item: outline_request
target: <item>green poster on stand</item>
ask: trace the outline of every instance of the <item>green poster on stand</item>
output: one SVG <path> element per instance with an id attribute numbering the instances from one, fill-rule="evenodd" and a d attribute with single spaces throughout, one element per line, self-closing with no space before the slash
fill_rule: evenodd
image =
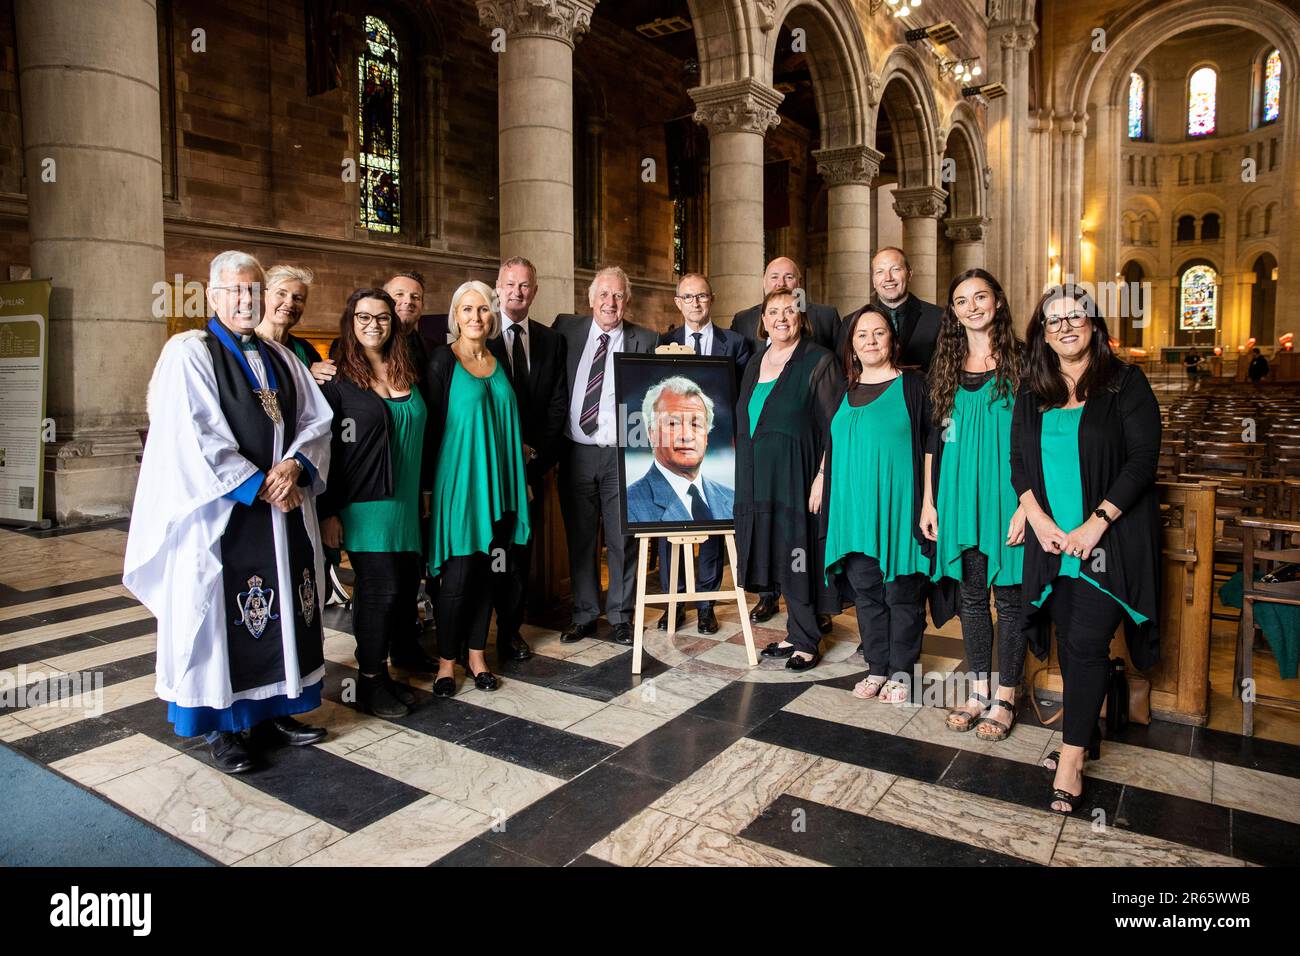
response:
<path id="1" fill-rule="evenodd" d="M 45 418 L 50 280 L 25 280 L 0 283 L 0 522 L 27 525 L 41 523 L 43 510 L 44 446 L 51 437 Z"/>

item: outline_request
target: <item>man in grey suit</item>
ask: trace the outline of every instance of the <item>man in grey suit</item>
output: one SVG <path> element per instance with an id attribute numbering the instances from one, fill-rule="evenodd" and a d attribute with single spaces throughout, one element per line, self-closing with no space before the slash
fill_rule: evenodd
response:
<path id="1" fill-rule="evenodd" d="M 613 641 L 632 646 L 631 621 L 636 588 L 635 539 L 623 536 L 619 488 L 619 420 L 614 394 L 613 356 L 620 352 L 654 353 L 658 336 L 652 331 L 623 320 L 631 298 L 630 282 L 621 267 L 600 269 L 588 290 L 592 316 L 558 315 L 554 328 L 565 340 L 570 401 L 566 432 L 569 443 L 560 460 L 559 491 L 568 547 L 574 605 L 572 623 L 560 637 L 567 644 L 595 635 L 600 595 L 598 532 L 603 524 L 609 577 L 605 614 L 613 629 Z"/>
<path id="2" fill-rule="evenodd" d="M 813 341 L 831 351 L 835 351 L 840 325 L 840 316 L 834 306 L 812 303 L 804 301 L 803 305 L 813 329 Z M 778 257 L 768 264 L 763 277 L 763 288 L 764 296 L 778 288 L 784 287 L 793 290 L 801 290 L 802 279 L 798 266 L 788 257 Z M 758 338 L 761 303 L 735 314 L 731 326 L 732 330 L 741 332 L 751 344 L 754 355 L 761 357 L 767 342 Z"/>
<path id="3" fill-rule="evenodd" d="M 701 471 L 708 449 L 709 436 L 714 424 L 714 401 L 695 381 L 683 375 L 673 375 L 648 388 L 642 404 L 642 421 L 655 459 L 644 475 L 628 487 L 627 506 L 629 522 L 681 522 L 687 525 L 715 521 L 730 521 L 734 514 L 734 489 L 703 476 Z M 714 591 L 721 586 L 722 560 L 719 539 L 712 536 L 699 547 L 699 590 Z M 719 630 L 712 601 L 697 602 L 699 631 L 706 634 Z M 660 576 L 665 592 L 670 586 L 667 541 L 660 539 Z M 667 630 L 667 613 L 660 619 L 659 628 Z M 681 625 L 683 616 L 680 608 L 674 630 Z M 684 575 L 678 580 L 678 590 L 684 590 Z M 688 550 L 687 560 L 694 560 Z"/>

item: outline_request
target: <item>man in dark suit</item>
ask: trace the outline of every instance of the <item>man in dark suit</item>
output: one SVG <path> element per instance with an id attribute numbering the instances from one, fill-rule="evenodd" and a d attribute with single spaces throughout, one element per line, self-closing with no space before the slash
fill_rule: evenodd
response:
<path id="1" fill-rule="evenodd" d="M 565 339 L 569 401 L 566 413 L 567 448 L 560 458 L 560 499 L 568 546 L 574 606 L 572 623 L 560 637 L 565 644 L 594 636 L 599 609 L 600 586 L 598 532 L 603 525 L 610 581 L 604 609 L 616 643 L 632 646 L 631 620 L 636 588 L 635 538 L 623 536 L 620 508 L 619 450 L 619 418 L 614 396 L 613 356 L 620 352 L 653 353 L 658 340 L 655 332 L 623 320 L 631 298 L 630 282 L 621 267 L 600 269 L 589 288 L 590 316 L 564 315 L 557 317 L 554 329 Z"/>
<path id="2" fill-rule="evenodd" d="M 840 323 L 839 314 L 833 306 L 808 302 L 801 296 L 799 302 L 807 313 L 813 329 L 813 340 L 827 349 L 835 350 Z M 776 289 L 783 287 L 802 292 L 801 275 L 797 265 L 789 258 L 779 257 L 769 263 L 763 277 L 763 291 L 765 296 Z M 731 326 L 732 330 L 740 332 L 750 343 L 755 355 L 761 355 L 767 342 L 758 338 L 761 303 L 735 314 Z"/>
<path id="3" fill-rule="evenodd" d="M 542 512 L 545 475 L 557 461 L 563 444 L 568 404 L 567 364 L 565 340 L 554 330 L 530 317 L 529 312 L 538 290 L 535 266 L 522 256 L 506 260 L 500 268 L 495 285 L 501 311 L 501 335 L 488 341 L 488 347 L 501 366 L 508 371 L 517 399 L 528 485 L 532 493 L 529 509 L 533 535 L 528 544 L 514 547 L 509 564 L 510 585 L 494 589 L 493 601 L 497 616 L 497 647 L 499 659 L 527 660 L 533 653 L 520 633 L 528 597 L 533 544 L 542 526 Z"/>
<path id="4" fill-rule="evenodd" d="M 730 357 L 736 365 L 736 380 L 738 384 L 753 353 L 751 342 L 735 329 L 724 329 L 713 324 L 711 319 L 712 289 L 706 277 L 695 272 L 682 275 L 673 298 L 684 320 L 683 326 L 662 335 L 659 342 L 690 345 L 699 354 Z M 699 585 L 701 590 L 715 590 L 721 585 L 722 567 L 722 543 L 719 537 L 711 537 L 699 547 Z M 704 601 L 697 604 L 698 627 L 702 634 L 717 633 L 718 625 L 711 601 Z M 669 588 L 669 549 L 666 540 L 661 539 L 658 546 L 661 583 L 665 591 Z M 660 630 L 666 630 L 668 616 L 666 611 L 657 624 Z M 680 628 L 685 612 L 679 608 L 676 626 Z M 678 590 L 685 590 L 685 580 L 681 578 Z M 629 493 L 629 510 L 631 506 L 631 487 Z"/>
<path id="5" fill-rule="evenodd" d="M 899 341 L 901 366 L 917 368 L 923 373 L 927 372 L 935 350 L 943 316 L 943 307 L 920 299 L 909 292 L 911 269 L 905 253 L 896 247 L 887 247 L 878 251 L 872 261 L 872 279 L 878 302 L 890 318 Z M 863 310 L 860 309 L 844 319 L 843 327 L 845 336 Z"/>

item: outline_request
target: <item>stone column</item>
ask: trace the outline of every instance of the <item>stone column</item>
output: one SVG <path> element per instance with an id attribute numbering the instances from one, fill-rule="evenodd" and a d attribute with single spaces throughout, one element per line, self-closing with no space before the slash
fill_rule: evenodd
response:
<path id="1" fill-rule="evenodd" d="M 937 294 L 937 234 L 938 221 L 945 211 L 946 190 L 936 187 L 926 186 L 903 190 L 896 190 L 894 194 L 894 207 L 903 224 L 903 247 L 912 268 L 912 276 L 909 288 L 911 292 L 926 301 L 935 302 Z"/>
<path id="2" fill-rule="evenodd" d="M 776 110 L 784 95 L 752 78 L 691 89 L 690 94 L 697 108 L 693 118 L 708 129 L 710 138 L 709 277 L 715 295 L 714 318 L 729 326 L 732 315 L 761 301 L 764 254 L 763 228 L 764 224 L 764 136 L 767 129 L 780 123 Z"/>
<path id="3" fill-rule="evenodd" d="M 558 314 L 574 311 L 573 128 L 573 44 L 588 30 L 597 0 L 476 0 L 481 24 L 491 32 L 494 47 L 504 41 L 504 49 L 498 50 L 499 207 L 501 258 L 519 255 L 529 258 L 537 268 L 539 291 L 531 314 L 547 324 Z"/>
<path id="4" fill-rule="evenodd" d="M 871 184 L 878 174 L 883 154 L 867 145 L 816 150 L 813 154 L 818 170 L 828 187 L 827 204 L 828 231 L 827 244 L 827 276 L 830 302 L 845 316 L 870 300 L 872 291 L 871 272 L 872 233 L 871 226 Z"/>
<path id="5" fill-rule="evenodd" d="M 133 0 L 108 0 L 90 5 L 78 0 L 16 0 L 15 13 L 32 276 L 51 278 L 47 410 L 55 420 L 56 441 L 46 447 L 46 511 L 62 525 L 127 515 L 133 499 L 140 443 L 136 430 L 146 426 L 146 387 L 165 336 L 165 318 L 153 312 L 153 285 L 164 278 L 158 38 L 154 5 Z"/>
<path id="6" fill-rule="evenodd" d="M 986 268 L 985 236 L 989 221 L 982 217 L 969 217 L 967 218 L 950 218 L 945 221 L 947 238 L 953 243 L 952 268 L 954 276 L 975 268 Z"/>

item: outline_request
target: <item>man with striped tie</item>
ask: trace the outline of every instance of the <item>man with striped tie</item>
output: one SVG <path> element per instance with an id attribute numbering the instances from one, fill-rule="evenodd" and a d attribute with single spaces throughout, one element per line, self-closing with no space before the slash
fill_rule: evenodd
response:
<path id="1" fill-rule="evenodd" d="M 627 273 L 617 266 L 599 270 L 588 290 L 592 316 L 558 315 L 554 327 L 566 340 L 570 403 L 566 435 L 569 441 L 560 463 L 559 492 L 568 548 L 574 606 L 571 626 L 561 635 L 561 642 L 570 643 L 595 635 L 600 599 L 599 530 L 604 527 L 609 583 L 605 606 L 606 619 L 613 628 L 612 639 L 619 644 L 632 645 L 631 623 L 636 587 L 635 539 L 623 536 L 619 494 L 618 415 L 614 393 L 613 356 L 620 352 L 653 353 L 658 340 L 655 332 L 623 320 L 632 297 Z"/>

